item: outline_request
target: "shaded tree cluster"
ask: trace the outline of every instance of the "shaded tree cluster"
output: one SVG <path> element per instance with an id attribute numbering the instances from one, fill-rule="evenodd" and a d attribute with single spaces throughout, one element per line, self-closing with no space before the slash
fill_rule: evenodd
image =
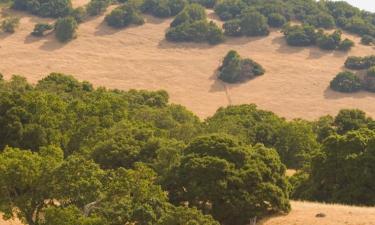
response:
<path id="1" fill-rule="evenodd" d="M 166 39 L 170 41 L 179 42 L 207 42 L 210 44 L 217 44 L 223 41 L 224 39 L 223 31 L 212 21 L 208 22 L 207 17 L 205 10 L 201 5 L 197 4 L 190 4 L 184 8 L 184 10 L 179 13 L 172 22 L 166 34 Z"/>

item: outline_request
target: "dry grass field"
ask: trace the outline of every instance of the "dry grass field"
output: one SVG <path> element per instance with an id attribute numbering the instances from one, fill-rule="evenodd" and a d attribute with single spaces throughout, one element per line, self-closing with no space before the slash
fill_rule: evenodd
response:
<path id="1" fill-rule="evenodd" d="M 58 43 L 53 35 L 41 38 L 36 38 L 29 35 L 36 23 L 42 21 L 50 21 L 22 13 L 3 9 L 2 14 L 16 14 L 22 18 L 20 28 L 12 35 L 0 33 L 0 70 L 8 78 L 13 74 L 25 75 L 31 82 L 35 82 L 51 72 L 61 72 L 74 75 L 81 80 L 87 80 L 98 86 L 122 89 L 146 89 L 151 90 L 164 89 L 169 92 L 172 102 L 182 104 L 203 118 L 213 114 L 218 107 L 230 104 L 255 103 L 261 108 L 273 111 L 287 118 L 299 117 L 313 119 L 326 114 L 334 114 L 342 108 L 360 108 L 375 116 L 375 94 L 364 92 L 353 94 L 336 93 L 328 89 L 329 82 L 336 73 L 340 71 L 347 56 L 352 55 L 362 56 L 375 53 L 375 48 L 360 45 L 358 37 L 348 35 L 358 44 L 350 53 L 322 51 L 315 47 L 307 48 L 287 47 L 281 33 L 274 31 L 270 36 L 263 38 L 229 38 L 225 43 L 215 46 L 205 44 L 183 43 L 169 43 L 164 38 L 165 31 L 172 20 L 147 17 L 146 25 L 117 30 L 108 27 L 103 21 L 104 16 L 94 17 L 79 26 L 78 38 L 66 44 Z M 263 65 L 267 71 L 265 75 L 243 84 L 225 85 L 217 80 L 215 72 L 223 57 L 231 49 L 237 50 L 243 57 L 251 57 Z M 87 0 L 74 1 L 76 6 L 85 4 Z M 211 12 L 210 17 L 215 19 Z"/>
<path id="2" fill-rule="evenodd" d="M 292 201 L 292 211 L 288 215 L 284 215 L 276 216 L 262 220 L 257 224 L 261 225 L 375 225 L 375 208 L 356 207 L 333 204 L 323 204 L 306 202 L 302 202 Z M 0 225 L 23 225 L 18 221 L 6 222 L 0 220 Z M 326 217 L 320 218 L 315 215 L 319 213 L 324 213 Z"/>

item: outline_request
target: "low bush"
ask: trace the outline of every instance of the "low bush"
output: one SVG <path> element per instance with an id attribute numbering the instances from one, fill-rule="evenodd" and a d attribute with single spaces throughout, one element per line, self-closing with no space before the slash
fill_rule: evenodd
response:
<path id="1" fill-rule="evenodd" d="M 170 26 L 171 27 L 175 27 L 185 23 L 191 23 L 195 21 L 203 20 L 207 20 L 207 16 L 205 10 L 201 5 L 197 4 L 191 4 L 184 8 L 184 10 L 179 13 L 172 22 Z"/>
<path id="2" fill-rule="evenodd" d="M 345 67 L 349 69 L 357 70 L 368 69 L 373 66 L 375 66 L 375 55 L 371 55 L 371 56 L 360 57 L 352 56 L 348 57 L 345 63 Z"/>
<path id="3" fill-rule="evenodd" d="M 353 46 L 354 48 L 355 43 L 349 39 L 345 38 L 347 39 L 345 39 L 339 44 L 338 49 L 342 51 L 349 51 Z"/>
<path id="4" fill-rule="evenodd" d="M 250 59 L 246 58 L 247 59 L 242 59 L 236 51 L 232 50 L 227 53 L 224 59 L 222 64 L 219 69 L 219 78 L 225 82 L 232 83 L 242 82 L 260 75 L 263 75 L 265 72 L 264 68 L 256 62 Z"/>
<path id="5" fill-rule="evenodd" d="M 106 21 L 108 25 L 116 28 L 120 28 L 128 26 L 131 24 L 140 25 L 144 23 L 144 20 L 140 12 L 135 6 L 129 4 L 125 4 L 116 8 L 109 14 L 105 17 L 105 21 Z"/>
<path id="6" fill-rule="evenodd" d="M 330 29 L 334 27 L 335 27 L 335 22 L 334 18 L 330 15 L 326 13 L 321 13 L 314 15 L 310 15 L 305 18 L 304 22 L 308 24 L 312 25 L 316 27 L 322 27 L 320 28 Z"/>
<path id="7" fill-rule="evenodd" d="M 364 85 L 366 89 L 367 90 L 371 92 L 375 92 L 375 66 L 372 67 L 367 70 L 367 71 L 366 75 L 364 79 Z"/>
<path id="8" fill-rule="evenodd" d="M 55 27 L 56 34 L 55 32 L 55 34 L 57 39 L 61 42 L 66 42 L 76 37 L 76 31 L 78 27 L 78 25 L 76 21 L 73 17 L 64 17 L 66 18 L 61 18 L 57 20 Z"/>
<path id="9" fill-rule="evenodd" d="M 86 12 L 87 10 L 88 15 L 93 16 L 99 15 L 103 13 L 108 7 L 110 3 L 110 0 L 92 0 L 87 4 L 86 8 Z"/>
<path id="10" fill-rule="evenodd" d="M 341 72 L 331 81 L 330 86 L 333 90 L 340 92 L 348 93 L 355 92 L 356 92 L 362 89 L 361 81 L 356 75 L 351 72 L 347 71 L 343 72 Z"/>
<path id="11" fill-rule="evenodd" d="M 3 32 L 12 33 L 14 33 L 16 29 L 19 25 L 19 23 L 20 19 L 17 17 L 7 17 L 9 18 L 5 18 L 2 22 L 1 20 L 1 28 Z"/>
<path id="12" fill-rule="evenodd" d="M 242 10 L 247 7 L 247 5 L 244 1 L 240 0 L 221 0 L 215 7 L 215 13 L 219 16 L 221 20 L 225 20 L 224 21 L 233 19 L 240 15 Z"/>
<path id="13" fill-rule="evenodd" d="M 72 5 L 71 0 L 18 0 L 14 0 L 13 3 L 13 8 L 18 10 L 22 10 L 30 12 L 33 14 L 38 15 L 44 17 L 52 17 L 54 18 L 68 16 L 72 9 Z"/>
<path id="14" fill-rule="evenodd" d="M 342 35 L 341 31 L 336 31 L 331 34 L 326 34 L 322 31 L 324 30 L 319 30 L 317 34 L 316 35 L 316 44 L 322 49 L 328 50 L 332 50 L 337 49 L 341 42 L 341 35 Z"/>
<path id="15" fill-rule="evenodd" d="M 369 35 L 364 35 L 363 37 L 362 35 L 361 42 L 362 44 L 366 45 L 370 45 L 374 43 L 375 43 L 375 38 Z"/>
<path id="16" fill-rule="evenodd" d="M 178 13 L 182 11 L 186 4 L 186 0 L 145 0 L 141 7 L 141 10 L 146 13 L 149 13 L 157 17 L 168 17 L 177 15 Z"/>
<path id="17" fill-rule="evenodd" d="M 49 31 L 54 29 L 54 26 L 50 24 L 43 23 L 39 23 L 35 25 L 34 29 L 31 33 L 31 35 L 39 37 L 43 36 L 46 31 Z"/>

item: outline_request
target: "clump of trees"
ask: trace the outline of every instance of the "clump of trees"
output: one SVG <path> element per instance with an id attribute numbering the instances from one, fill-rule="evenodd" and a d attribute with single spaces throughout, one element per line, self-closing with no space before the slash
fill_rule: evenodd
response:
<path id="1" fill-rule="evenodd" d="M 227 21 L 223 26 L 226 35 L 233 36 L 243 36 L 241 35 L 250 36 L 267 36 L 269 33 L 269 28 L 267 20 L 267 18 L 260 13 L 255 11 L 249 11 L 242 14 L 241 14 L 240 18 L 238 18 L 231 20 Z"/>
<path id="2" fill-rule="evenodd" d="M 131 4 L 124 4 L 114 9 L 110 14 L 106 15 L 105 20 L 108 25 L 116 28 L 120 28 L 128 26 L 131 24 L 140 25 L 144 23 L 144 20 L 138 8 Z"/>
<path id="3" fill-rule="evenodd" d="M 349 93 L 354 92 L 361 90 L 362 86 L 360 78 L 353 73 L 349 71 L 344 71 L 346 72 L 341 72 L 338 74 L 336 76 L 331 82 L 330 85 L 331 88 L 336 91 Z"/>
<path id="4" fill-rule="evenodd" d="M 66 42 L 75 38 L 76 36 L 76 31 L 78 27 L 78 23 L 77 22 L 74 18 L 69 16 L 70 17 L 61 18 L 56 21 L 55 28 L 55 35 L 57 39 L 61 42 Z"/>
<path id="5" fill-rule="evenodd" d="M 50 31 L 54 29 L 54 26 L 50 24 L 44 23 L 37 23 L 34 27 L 33 32 L 32 30 L 31 35 L 35 36 L 40 37 L 46 34 L 45 33 L 45 32 Z"/>
<path id="6" fill-rule="evenodd" d="M 145 0 L 141 6 L 141 10 L 146 13 L 149 13 L 157 17 L 161 17 L 163 18 L 177 15 L 178 13 L 182 11 L 185 6 L 186 6 L 187 2 L 186 0 Z"/>
<path id="7" fill-rule="evenodd" d="M 245 136 L 220 133 L 236 125 L 243 130 L 250 128 L 258 133 L 247 132 L 248 137 L 264 142 L 273 142 L 272 133 L 279 125 L 288 122 L 269 112 L 258 110 L 253 106 L 240 106 L 221 110 L 206 123 L 201 122 L 196 116 L 181 106 L 168 103 L 168 94 L 163 91 L 123 91 L 101 88 L 95 89 L 87 82 L 79 82 L 71 76 L 52 73 L 33 86 L 20 76 L 14 76 L 8 81 L 0 80 L 0 190 L 0 210 L 6 220 L 16 216 L 27 224 L 71 225 L 155 224 L 159 225 L 192 224 L 214 225 L 235 223 L 241 225 L 247 224 L 250 219 L 290 210 L 288 192 L 289 186 L 285 176 L 285 168 L 276 151 L 261 144 L 251 144 Z M 257 126 L 248 126 L 253 121 Z M 303 137 L 297 141 L 308 141 Z"/>
<path id="8" fill-rule="evenodd" d="M 288 24 L 284 26 L 282 31 L 286 38 L 288 45 L 295 46 L 307 46 L 316 45 L 322 49 L 327 50 L 336 50 L 348 51 L 354 46 L 354 42 L 346 38 L 346 39 L 342 40 L 342 31 L 337 30 L 330 34 L 324 33 L 323 29 L 316 30 L 314 26 L 308 25 L 294 25 L 292 26 Z"/>
<path id="9" fill-rule="evenodd" d="M 227 53 L 228 54 L 224 57 L 222 65 L 219 68 L 219 73 L 218 77 L 225 82 L 232 83 L 242 82 L 246 80 L 251 79 L 257 76 L 265 74 L 265 69 L 258 63 L 253 60 L 248 58 L 242 59 L 236 51 L 232 50 Z"/>
<path id="10" fill-rule="evenodd" d="M 184 10 L 179 13 L 172 22 L 166 34 L 166 39 L 170 41 L 179 42 L 207 42 L 211 44 L 217 44 L 224 41 L 224 36 L 222 30 L 212 21 L 208 22 L 207 17 L 205 10 L 201 5 L 197 4 L 192 4 L 185 7 Z"/>
<path id="11" fill-rule="evenodd" d="M 19 23 L 20 19 L 17 17 L 7 17 L 1 21 L 0 27 L 3 32 L 12 33 L 14 33 L 16 29 L 19 25 Z"/>
<path id="12" fill-rule="evenodd" d="M 12 6 L 14 9 L 27 11 L 33 14 L 44 17 L 51 17 L 55 18 L 68 16 L 72 9 L 72 4 L 70 0 L 37 0 L 33 1 L 25 0 L 13 0 L 13 6 Z"/>

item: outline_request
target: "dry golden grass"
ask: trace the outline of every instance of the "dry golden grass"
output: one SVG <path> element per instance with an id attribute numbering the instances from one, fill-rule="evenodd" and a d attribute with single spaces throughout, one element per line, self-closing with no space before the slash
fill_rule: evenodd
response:
<path id="1" fill-rule="evenodd" d="M 292 211 L 288 215 L 284 215 L 276 216 L 263 220 L 258 223 L 260 225 L 375 225 L 375 207 L 371 208 L 348 206 L 341 205 L 335 204 L 325 204 L 317 203 L 305 202 L 291 201 Z M 0 220 L 0 225 L 24 225 L 18 221 L 7 222 Z M 322 218 L 315 217 L 319 213 L 324 213 L 326 216 Z"/>
<path id="2" fill-rule="evenodd" d="M 296 48 L 287 46 L 281 33 L 274 31 L 270 36 L 263 38 L 230 38 L 224 43 L 217 46 L 211 46 L 207 44 L 181 43 L 169 43 L 163 38 L 171 20 L 147 17 L 146 25 L 117 30 L 108 27 L 103 21 L 103 16 L 95 17 L 80 25 L 77 39 L 65 44 L 58 43 L 52 35 L 42 38 L 36 38 L 29 35 L 35 23 L 42 21 L 52 21 L 17 12 L 10 12 L 22 17 L 20 28 L 12 35 L 0 34 L 0 70 L 8 78 L 13 74 L 25 75 L 31 82 L 35 82 L 51 72 L 61 72 L 75 75 L 79 80 L 88 80 L 95 85 L 127 90 L 132 88 L 153 90 L 164 89 L 169 92 L 172 102 L 182 104 L 203 118 L 213 114 L 218 107 L 230 104 L 255 103 L 264 109 L 271 110 L 282 116 L 289 118 L 299 117 L 313 119 L 326 114 L 334 114 L 342 108 L 360 108 L 375 117 L 375 94 L 364 92 L 353 94 L 336 93 L 328 89 L 329 82 L 335 74 L 340 71 L 348 53 L 323 51 L 316 48 Z M 236 50 L 244 57 L 251 57 L 263 65 L 267 71 L 265 75 L 243 84 L 225 85 L 216 79 L 215 71 L 224 56 L 230 48 Z M 359 38 L 349 35 L 358 45 L 348 54 L 361 56 L 375 53 L 373 48 L 360 45 Z M 80 0 L 73 3 L 77 6 L 85 4 L 88 0 Z M 211 12 L 210 17 L 215 20 L 215 16 Z"/>
<path id="3" fill-rule="evenodd" d="M 292 207 L 292 211 L 288 215 L 278 216 L 266 219 L 260 222 L 259 225 L 375 225 L 375 208 L 356 207 L 334 204 L 327 204 L 306 202 L 302 202 L 292 201 L 291 203 Z M 324 213 L 326 217 L 315 217 L 319 213 Z"/>

